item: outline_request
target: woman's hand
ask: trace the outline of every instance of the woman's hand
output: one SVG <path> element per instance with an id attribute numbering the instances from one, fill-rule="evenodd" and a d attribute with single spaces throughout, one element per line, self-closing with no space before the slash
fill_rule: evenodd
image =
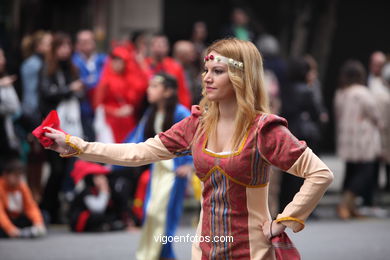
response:
<path id="1" fill-rule="evenodd" d="M 57 152 L 61 154 L 68 153 L 70 148 L 66 143 L 65 140 L 66 135 L 62 132 L 57 130 L 50 127 L 44 127 L 43 129 L 47 130 L 50 132 L 46 132 L 45 135 L 47 137 L 51 138 L 54 142 L 52 145 L 44 149 L 50 149 Z"/>
<path id="2" fill-rule="evenodd" d="M 131 105 L 127 105 L 129 104 L 125 105 L 124 105 L 119 108 L 115 111 L 115 116 L 120 117 L 127 117 L 132 115 L 134 111 L 134 107 Z"/>
<path id="3" fill-rule="evenodd" d="M 262 228 L 264 235 L 268 240 L 271 240 L 273 236 L 274 237 L 284 232 L 285 228 L 287 227 L 282 224 L 274 221 L 267 221 L 263 223 Z"/>
<path id="4" fill-rule="evenodd" d="M 179 167 L 176 170 L 176 172 L 177 176 L 182 177 L 186 177 L 192 173 L 193 172 L 193 168 L 192 165 L 183 165 Z"/>
<path id="5" fill-rule="evenodd" d="M 73 81 L 70 85 L 70 90 L 73 92 L 78 93 L 76 92 L 81 92 L 84 88 L 84 86 L 81 80 L 77 80 Z"/>
<path id="6" fill-rule="evenodd" d="M 0 78 L 0 86 L 7 86 L 11 85 L 16 81 L 17 77 L 14 75 L 10 75 L 12 76 L 7 76 Z"/>

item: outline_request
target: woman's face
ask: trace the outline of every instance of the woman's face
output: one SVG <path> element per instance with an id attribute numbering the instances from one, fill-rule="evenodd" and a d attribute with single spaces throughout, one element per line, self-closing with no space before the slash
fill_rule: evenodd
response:
<path id="1" fill-rule="evenodd" d="M 116 73 L 120 74 L 124 72 L 125 67 L 125 63 L 122 59 L 118 57 L 114 57 L 113 59 L 112 57 L 112 61 L 111 64 L 112 68 Z"/>
<path id="2" fill-rule="evenodd" d="M 152 104 L 156 104 L 161 102 L 167 98 L 166 95 L 167 97 L 166 89 L 162 83 L 162 80 L 157 76 L 150 80 L 149 86 L 147 90 L 147 98 L 149 103 Z"/>
<path id="3" fill-rule="evenodd" d="M 52 41 L 52 37 L 53 38 L 51 34 L 48 33 L 44 35 L 38 45 L 37 50 L 38 53 L 45 54 L 49 52 L 51 48 Z"/>
<path id="4" fill-rule="evenodd" d="M 61 61 L 68 60 L 70 57 L 72 52 L 72 48 L 70 44 L 70 43 L 65 42 L 59 46 L 56 51 L 56 54 L 59 60 L 63 60 Z"/>
<path id="5" fill-rule="evenodd" d="M 231 99 L 235 97 L 235 92 L 232 84 L 229 78 L 228 71 L 228 65 L 222 62 L 218 62 L 214 60 L 210 60 L 205 63 L 203 78 L 204 86 L 207 96 L 210 101 L 222 101 Z M 208 54 L 209 55 L 218 56 L 219 54 L 213 51 Z"/>

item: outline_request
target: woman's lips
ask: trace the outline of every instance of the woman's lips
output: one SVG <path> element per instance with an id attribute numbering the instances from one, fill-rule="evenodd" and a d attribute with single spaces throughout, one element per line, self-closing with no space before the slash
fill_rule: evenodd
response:
<path id="1" fill-rule="evenodd" d="M 209 91 L 215 90 L 217 88 L 210 87 L 206 87 L 206 90 Z"/>

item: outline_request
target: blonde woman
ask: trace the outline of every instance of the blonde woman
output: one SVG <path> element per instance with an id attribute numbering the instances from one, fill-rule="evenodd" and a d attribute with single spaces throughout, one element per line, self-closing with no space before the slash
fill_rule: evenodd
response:
<path id="1" fill-rule="evenodd" d="M 77 156 L 86 160 L 130 166 L 136 166 L 192 153 L 197 176 L 202 180 L 202 208 L 196 238 L 192 248 L 192 259 L 275 259 L 275 251 L 270 241 L 271 237 L 280 234 L 288 227 L 297 232 L 304 228 L 304 222 L 321 198 L 333 178 L 331 171 L 304 143 L 296 139 L 290 132 L 284 119 L 268 113 L 268 103 L 263 81 L 263 67 L 261 55 L 252 43 L 232 38 L 217 41 L 208 48 L 204 66 L 203 83 L 203 98 L 200 105 L 192 107 L 192 114 L 169 129 L 142 143 L 134 144 L 107 144 L 86 142 L 77 137 L 63 134 L 51 128 L 47 128 L 46 136 L 51 138 L 56 142 L 50 148 L 58 152 L 63 156 Z M 273 222 L 270 216 L 268 206 L 268 183 L 271 165 L 275 165 L 283 170 L 306 179 L 302 187 L 293 200 Z"/>

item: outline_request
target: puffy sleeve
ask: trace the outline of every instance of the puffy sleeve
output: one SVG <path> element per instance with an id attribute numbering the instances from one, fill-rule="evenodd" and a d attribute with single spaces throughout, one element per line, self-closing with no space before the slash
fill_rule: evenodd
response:
<path id="1" fill-rule="evenodd" d="M 260 152 L 264 159 L 273 165 L 291 174 L 305 179 L 305 180 L 299 191 L 285 208 L 282 213 L 277 216 L 276 222 L 281 222 L 286 226 L 297 232 L 304 228 L 304 222 L 314 209 L 320 200 L 333 179 L 333 175 L 329 168 L 307 147 L 306 143 L 297 139 L 287 128 L 287 121 L 280 117 L 273 115 L 264 115 L 261 119 L 259 130 L 258 140 Z"/>
<path id="2" fill-rule="evenodd" d="M 199 118 L 201 114 L 200 106 L 192 106 L 191 112 L 190 116 L 175 124 L 168 130 L 159 134 L 160 139 L 166 148 L 173 154 L 177 156 L 182 156 L 186 155 L 191 154 L 191 148 L 192 142 L 199 124 Z"/>
<path id="3" fill-rule="evenodd" d="M 63 157 L 77 156 L 84 160 L 132 167 L 144 165 L 156 162 L 156 161 L 165 160 L 188 154 L 190 150 L 190 145 L 194 134 L 190 135 L 191 131 L 196 131 L 194 126 L 196 119 L 200 113 L 199 107 L 195 107 L 190 117 L 186 118 L 174 125 L 168 130 L 157 135 L 153 138 L 149 138 L 144 142 L 136 143 L 114 144 L 107 144 L 96 142 L 87 142 L 78 137 L 67 135 L 65 140 L 67 145 L 71 147 L 71 152 L 60 155 Z"/>
<path id="4" fill-rule="evenodd" d="M 67 135 L 66 138 L 66 144 L 73 148 L 71 153 L 61 154 L 61 157 L 66 157 L 77 156 L 82 159 L 88 161 L 117 165 L 134 167 L 153 163 L 157 161 L 171 159 L 176 156 L 168 151 L 157 135 L 153 138 L 149 138 L 145 142 L 137 143 L 113 144 L 108 144 L 97 142 L 87 142 L 78 137 Z"/>

